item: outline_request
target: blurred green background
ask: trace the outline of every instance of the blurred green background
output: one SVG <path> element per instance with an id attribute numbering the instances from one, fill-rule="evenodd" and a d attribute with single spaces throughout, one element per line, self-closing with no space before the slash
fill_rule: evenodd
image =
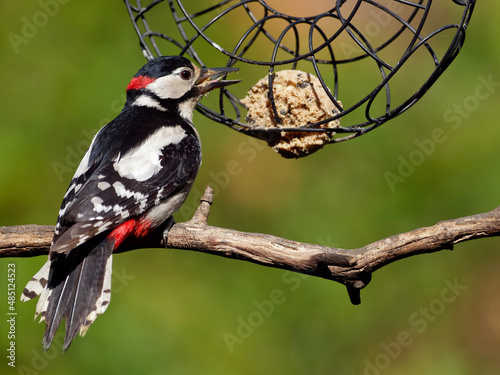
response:
<path id="1" fill-rule="evenodd" d="M 305 374 L 497 374 L 500 363 L 499 239 L 488 239 L 457 245 L 456 249 L 399 261 L 376 272 L 370 285 L 362 293 L 362 305 L 352 307 L 343 286 L 327 281 L 204 254 L 160 249 L 131 252 L 114 257 L 113 297 L 110 309 L 95 322 L 85 338 L 76 338 L 68 352 L 62 355 L 57 341 L 47 353 L 42 352 L 43 325 L 32 322 L 36 302 L 17 303 L 16 346 L 16 369 L 7 366 L 7 297 L 1 304 L 5 312 L 1 328 L 1 374 Z M 500 83 L 500 31 L 498 3 L 481 1 L 476 6 L 463 52 L 420 102 L 395 120 L 358 139 L 330 146 L 302 160 L 285 160 L 265 146 L 195 114 L 195 121 L 203 141 L 204 162 L 194 189 L 177 221 L 187 220 L 197 198 L 208 182 L 218 188 L 210 224 L 251 232 L 267 233 L 300 241 L 347 248 L 359 247 L 381 238 L 445 220 L 491 210 L 499 204 L 500 173 L 498 111 L 499 84 L 492 85 L 487 98 L 473 100 L 483 79 Z M 121 110 L 125 86 L 144 61 L 122 1 L 100 2 L 66 2 L 24 42 L 14 47 L 8 37 L 10 32 L 23 36 L 23 24 L 43 9 L 40 2 L 1 2 L 0 10 L 4 17 L 0 25 L 1 81 L 3 86 L 0 103 L 0 225 L 54 224 L 63 194 L 92 134 Z M 391 186 L 386 180 L 387 171 L 397 174 L 403 159 L 408 160 L 420 140 L 430 139 L 436 128 L 443 129 L 445 137 L 409 176 Z M 16 263 L 17 294 L 47 259 L 0 259 L 0 275 L 6 275 L 7 263 Z M 452 122 L 445 114 L 468 101 L 477 105 Z M 240 169 L 226 181 L 220 180 L 230 161 L 236 161 Z M 238 78 L 254 83 L 259 77 L 245 77 L 241 72 Z"/>

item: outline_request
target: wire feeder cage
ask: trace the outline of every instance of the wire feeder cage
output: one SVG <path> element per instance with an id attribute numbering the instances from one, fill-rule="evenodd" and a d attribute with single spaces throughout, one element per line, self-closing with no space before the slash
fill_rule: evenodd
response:
<path id="1" fill-rule="evenodd" d="M 423 1 L 393 0 L 380 1 L 364 0 L 309 1 L 275 0 L 239 0 L 207 1 L 155 0 L 147 3 L 124 0 L 139 40 L 142 51 L 148 60 L 161 55 L 184 55 L 203 67 L 218 66 L 238 67 L 243 82 L 220 90 L 218 98 L 207 105 L 198 104 L 198 110 L 207 117 L 238 131 L 269 142 L 289 132 L 328 133 L 327 143 L 337 143 L 363 135 L 402 113 L 415 104 L 441 75 L 455 58 L 464 43 L 466 31 L 476 0 L 442 0 L 433 4 L 432 0 Z M 334 106 L 331 116 L 320 121 L 292 128 L 282 126 L 281 116 L 275 104 L 273 84 L 276 72 L 283 69 L 298 69 L 315 75 Z M 277 127 L 265 128 L 254 126 L 245 116 L 247 108 L 241 101 L 242 89 L 249 90 L 256 81 L 268 75 L 268 102 L 277 123 Z M 322 125 L 338 120 L 335 128 L 325 129 Z M 294 16 L 288 13 L 302 13 Z"/>

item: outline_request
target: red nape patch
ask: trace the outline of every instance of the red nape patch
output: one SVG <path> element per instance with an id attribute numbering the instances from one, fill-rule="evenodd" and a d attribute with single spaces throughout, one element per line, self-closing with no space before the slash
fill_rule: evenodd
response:
<path id="1" fill-rule="evenodd" d="M 144 76 L 140 76 L 136 77 L 133 77 L 128 86 L 127 87 L 127 91 L 130 90 L 138 90 L 144 88 L 155 80 L 156 79 Z"/>
<path id="2" fill-rule="evenodd" d="M 112 231 L 108 236 L 108 238 L 111 238 L 115 240 L 114 246 L 114 250 L 116 250 L 121 243 L 134 231 L 137 221 L 136 219 L 131 219 L 123 223 Z"/>

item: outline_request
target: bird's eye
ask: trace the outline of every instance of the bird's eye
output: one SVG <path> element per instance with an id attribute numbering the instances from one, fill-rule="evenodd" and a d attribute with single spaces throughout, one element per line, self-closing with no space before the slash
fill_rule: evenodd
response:
<path id="1" fill-rule="evenodd" d="M 182 70 L 180 74 L 181 78 L 185 80 L 190 80 L 192 78 L 193 74 L 194 73 L 190 70 L 187 69 L 183 70 Z"/>

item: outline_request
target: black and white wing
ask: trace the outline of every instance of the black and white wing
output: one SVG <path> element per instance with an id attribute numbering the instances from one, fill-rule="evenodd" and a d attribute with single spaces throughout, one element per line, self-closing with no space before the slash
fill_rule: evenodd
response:
<path id="1" fill-rule="evenodd" d="M 71 183 L 62 204 L 54 237 L 51 253 L 67 252 L 99 234 L 112 229 L 131 218 L 141 216 L 147 211 L 180 193 L 182 197 L 175 198 L 182 201 L 172 209 L 177 209 L 186 197 L 195 178 L 201 161 L 201 147 L 195 130 L 187 123 L 183 126 L 179 125 L 159 127 L 135 147 L 129 147 L 127 151 L 110 158 L 91 158 L 96 152 L 91 145 Z M 168 214 L 163 220 L 173 213 L 166 208 L 164 214 Z M 107 144 L 101 138 L 98 144 Z"/>

